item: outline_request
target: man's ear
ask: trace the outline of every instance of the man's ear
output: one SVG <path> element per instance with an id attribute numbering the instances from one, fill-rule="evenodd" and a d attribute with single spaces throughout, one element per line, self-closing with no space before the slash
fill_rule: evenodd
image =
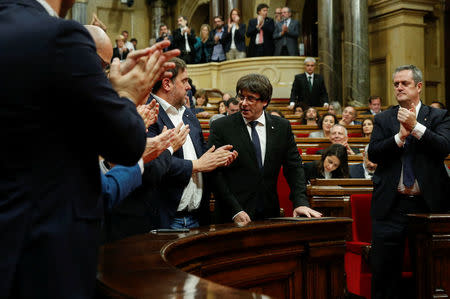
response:
<path id="1" fill-rule="evenodd" d="M 172 82 L 170 78 L 163 78 L 162 81 L 162 85 L 161 87 L 167 92 L 171 90 L 171 86 Z"/>

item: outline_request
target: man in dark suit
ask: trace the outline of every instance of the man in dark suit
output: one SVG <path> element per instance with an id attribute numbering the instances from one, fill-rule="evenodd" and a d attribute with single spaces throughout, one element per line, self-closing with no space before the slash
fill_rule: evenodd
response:
<path id="1" fill-rule="evenodd" d="M 2 168 L 0 182 L 0 274 L 0 298 L 92 298 L 94 293 L 100 225 L 104 205 L 100 199 L 101 185 L 98 155 L 102 155 L 110 161 L 128 166 L 135 165 L 141 156 L 145 145 L 145 126 L 135 107 L 145 98 L 154 82 L 153 76 L 159 77 L 162 72 L 154 72 L 156 64 L 135 64 L 136 60 L 126 62 L 122 67 L 117 59 L 111 66 L 111 84 L 104 74 L 92 39 L 86 29 L 79 23 L 58 18 L 64 16 L 74 1 L 39 1 L 5 0 L 0 3 L 0 31 L 2 35 L 0 67 L 8 72 L 0 72 L 0 84 L 2 91 L 2 100 L 0 104 L 1 139 L 7 146 L 2 147 L 0 156 Z M 138 59 L 152 51 L 147 49 L 130 56 Z"/>
<path id="2" fill-rule="evenodd" d="M 305 66 L 305 73 L 296 75 L 292 86 L 290 98 L 290 105 L 289 107 L 293 108 L 296 103 L 304 103 L 310 107 L 328 107 L 328 96 L 324 81 L 322 76 L 314 73 L 315 66 L 316 62 L 314 58 L 310 57 L 307 57 L 304 62 Z"/>
<path id="3" fill-rule="evenodd" d="M 159 42 L 164 40 L 168 40 L 172 43 L 173 42 L 173 38 L 171 34 L 169 32 L 168 28 L 166 24 L 161 24 L 159 27 L 159 36 L 156 40 L 156 42 Z M 170 50 L 170 47 L 167 47 L 163 49 L 163 52 Z"/>
<path id="4" fill-rule="evenodd" d="M 363 163 L 349 165 L 349 173 L 351 178 L 359 178 L 372 179 L 374 173 L 376 169 L 377 165 L 369 160 L 368 159 L 368 155 L 367 153 L 368 149 L 368 145 L 366 145 L 366 146 L 363 153 Z"/>
<path id="5" fill-rule="evenodd" d="M 282 21 L 275 24 L 275 29 L 273 34 L 273 38 L 275 42 L 275 49 L 274 56 L 299 56 L 298 40 L 300 29 L 299 21 L 291 19 L 291 10 L 287 7 L 282 7 Z"/>
<path id="6" fill-rule="evenodd" d="M 230 143 L 240 155 L 230 167 L 217 169 L 213 174 L 215 199 L 217 215 L 220 222 L 229 222 L 233 221 L 239 224 L 246 224 L 253 220 L 258 220 L 270 217 L 279 217 L 279 204 L 277 192 L 277 179 L 282 165 L 284 174 L 291 189 L 291 197 L 294 207 L 294 216 L 302 215 L 320 217 L 320 213 L 309 208 L 309 204 L 306 195 L 306 186 L 304 172 L 300 156 L 297 149 L 289 121 L 264 112 L 265 107 L 269 104 L 272 93 L 272 87 L 270 82 L 264 75 L 250 74 L 238 79 L 236 91 L 241 101 L 241 112 L 219 119 L 212 123 L 212 133 L 209 138 L 209 145 L 219 147 Z"/>
<path id="7" fill-rule="evenodd" d="M 361 113 L 361 114 L 366 115 L 375 115 L 381 112 L 381 104 L 382 100 L 380 96 L 370 96 L 368 101 L 369 103 L 369 109 Z"/>
<path id="8" fill-rule="evenodd" d="M 268 9 L 269 8 L 267 4 L 262 3 L 257 6 L 257 18 L 251 19 L 249 22 L 247 32 L 246 34 L 250 39 L 248 50 L 249 51 L 248 55 L 249 57 L 272 56 L 274 51 L 273 34 L 275 28 L 273 19 L 267 17 Z"/>
<path id="9" fill-rule="evenodd" d="M 178 58 L 173 58 L 176 68 L 171 71 L 173 75 L 171 79 L 166 78 L 156 84 L 153 90 L 153 97 L 160 103 L 158 121 L 149 128 L 148 136 L 152 137 L 161 133 L 164 127 L 173 128 L 181 123 L 189 126 L 190 131 L 186 141 L 180 149 L 174 152 L 170 164 L 169 171 L 162 177 L 161 181 L 152 191 L 152 197 L 149 203 L 153 212 L 154 228 L 179 228 L 184 227 L 188 228 L 195 227 L 202 223 L 209 222 L 209 193 L 202 190 L 205 185 L 205 178 L 202 173 L 211 171 L 220 166 L 228 165 L 235 158 L 236 153 L 230 152 L 231 146 L 226 146 L 219 148 L 211 148 L 206 151 L 202 132 L 199 121 L 192 112 L 184 107 L 186 91 L 190 89 L 186 64 Z"/>
<path id="10" fill-rule="evenodd" d="M 450 119 L 445 110 L 433 109 L 420 102 L 420 94 L 423 84 L 422 73 L 416 66 L 410 65 L 397 67 L 394 73 L 394 90 L 399 105 L 375 116 L 374 123 L 374 128 L 368 150 L 370 160 L 378 164 L 373 179 L 374 188 L 371 209 L 373 238 L 371 254 L 372 278 L 372 298 L 400 298 L 407 290 L 400 290 L 400 282 L 408 219 L 407 214 L 412 213 L 443 213 L 449 211 L 450 203 L 448 195 L 450 190 L 450 180 L 446 174 L 443 161 L 450 151 Z"/>
<path id="11" fill-rule="evenodd" d="M 189 27 L 187 19 L 183 16 L 178 16 L 178 24 L 179 28 L 175 29 L 172 36 L 173 42 L 172 49 L 179 49 L 181 52 L 180 58 L 188 64 L 194 63 L 196 55 L 195 48 L 196 38 L 194 29 Z"/>

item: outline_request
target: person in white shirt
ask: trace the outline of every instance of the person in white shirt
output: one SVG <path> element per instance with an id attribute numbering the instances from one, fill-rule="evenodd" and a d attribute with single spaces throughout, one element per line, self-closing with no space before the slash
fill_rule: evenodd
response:
<path id="1" fill-rule="evenodd" d="M 128 40 L 129 35 L 128 31 L 124 30 L 121 34 L 124 38 L 124 42 L 125 46 L 130 52 L 134 50 L 135 50 L 134 44 L 129 41 Z"/>

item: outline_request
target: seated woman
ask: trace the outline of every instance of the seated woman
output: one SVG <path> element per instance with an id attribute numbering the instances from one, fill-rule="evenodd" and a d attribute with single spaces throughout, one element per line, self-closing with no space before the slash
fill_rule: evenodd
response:
<path id="1" fill-rule="evenodd" d="M 212 105 L 208 103 L 208 97 L 205 89 L 200 89 L 196 92 L 195 96 L 196 100 L 196 106 L 197 108 L 202 107 L 212 107 Z"/>
<path id="2" fill-rule="evenodd" d="M 318 131 L 310 133 L 309 136 L 311 138 L 329 138 L 330 134 L 330 130 L 333 125 L 339 122 L 335 115 L 330 113 L 326 113 L 320 118 L 318 124 L 320 130 L 322 131 Z"/>
<path id="3" fill-rule="evenodd" d="M 348 157 L 346 148 L 342 145 L 338 144 L 332 144 L 322 153 L 321 160 L 305 163 L 304 166 L 305 172 L 305 176 L 308 182 L 312 179 L 319 178 L 323 178 L 327 179 L 334 178 L 349 178 Z"/>
<path id="4" fill-rule="evenodd" d="M 218 103 L 218 113 L 221 114 L 225 114 L 225 116 L 227 112 L 226 101 L 222 100 Z"/>
<path id="5" fill-rule="evenodd" d="M 332 101 L 334 102 L 331 102 L 328 108 L 328 113 L 336 115 L 341 115 L 342 113 L 342 109 L 340 103 L 336 101 Z"/>
<path id="6" fill-rule="evenodd" d="M 297 117 L 300 124 L 303 124 L 304 112 L 305 109 L 306 111 L 306 107 L 302 104 L 304 103 L 296 103 L 293 109 L 294 115 Z"/>
<path id="7" fill-rule="evenodd" d="M 369 137 L 370 139 L 373 129 L 373 119 L 371 118 L 366 118 L 362 123 L 362 129 L 363 137 Z"/>

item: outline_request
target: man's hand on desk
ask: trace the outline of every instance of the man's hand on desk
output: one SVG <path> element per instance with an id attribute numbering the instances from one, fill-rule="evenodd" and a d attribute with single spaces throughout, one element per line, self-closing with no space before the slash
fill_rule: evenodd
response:
<path id="1" fill-rule="evenodd" d="M 251 222 L 251 220 L 249 216 L 245 211 L 240 211 L 233 219 L 233 221 L 239 226 L 244 226 Z"/>
<path id="2" fill-rule="evenodd" d="M 293 216 L 296 217 L 301 216 L 305 216 L 309 218 L 313 217 L 315 218 L 322 217 L 322 215 L 321 213 L 310 208 L 306 206 L 300 206 L 296 208 L 295 208 L 293 212 Z"/>

